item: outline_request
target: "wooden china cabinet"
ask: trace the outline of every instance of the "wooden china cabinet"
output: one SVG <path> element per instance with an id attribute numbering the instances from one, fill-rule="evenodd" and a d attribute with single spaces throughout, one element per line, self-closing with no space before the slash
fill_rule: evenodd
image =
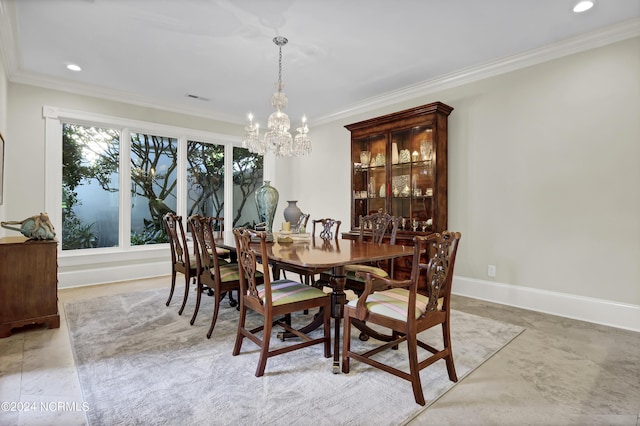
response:
<path id="1" fill-rule="evenodd" d="M 397 244 L 411 245 L 414 235 L 426 235 L 447 229 L 447 121 L 453 108 L 440 102 L 436 102 L 344 126 L 351 132 L 351 230 L 343 234 L 344 238 L 356 238 L 359 232 L 359 217 L 382 210 L 394 216 L 401 216 L 403 221 L 397 236 Z M 402 279 L 410 277 L 411 265 L 396 264 L 395 278 Z"/>

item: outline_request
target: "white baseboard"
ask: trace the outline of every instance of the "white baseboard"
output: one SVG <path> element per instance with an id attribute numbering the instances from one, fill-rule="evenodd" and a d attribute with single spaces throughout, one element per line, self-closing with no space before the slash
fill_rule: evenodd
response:
<path id="1" fill-rule="evenodd" d="M 589 322 L 624 329 L 640 332 L 640 306 L 612 301 L 550 291 L 493 282 L 457 276 L 454 276 L 452 290 L 454 294 L 521 308 Z"/>
<path id="2" fill-rule="evenodd" d="M 159 276 L 171 276 L 171 267 L 170 262 L 165 261 L 157 262 L 119 266 L 108 266 L 96 268 L 66 271 L 61 270 L 58 274 L 58 288 L 68 288 L 102 284 L 141 279 Z"/>
<path id="3" fill-rule="evenodd" d="M 487 281 L 458 276 L 454 276 L 452 293 L 459 295 L 544 313 L 640 332 L 640 306 L 593 298 Z M 171 273 L 169 263 L 164 260 L 159 262 L 65 271 L 58 274 L 59 288 L 67 288 L 101 284 L 167 275 Z"/>

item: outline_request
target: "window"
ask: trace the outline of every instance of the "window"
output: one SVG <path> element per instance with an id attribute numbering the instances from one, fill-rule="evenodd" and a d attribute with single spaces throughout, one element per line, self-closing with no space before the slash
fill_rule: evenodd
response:
<path id="1" fill-rule="evenodd" d="M 238 138 L 173 127 L 68 111 L 63 112 L 45 107 L 47 145 L 53 148 L 47 152 L 47 174 L 53 177 L 47 181 L 47 197 L 45 204 L 56 229 L 62 229 L 57 235 L 65 254 L 86 253 L 107 249 L 125 252 L 134 246 L 143 249 L 168 241 L 161 217 L 169 210 L 185 217 L 195 214 L 233 218 L 233 226 L 254 224 L 258 221 L 253 192 L 262 185 L 264 168 L 263 158 L 235 145 L 240 143 Z M 82 259 L 68 264 L 79 265 Z"/>
<path id="2" fill-rule="evenodd" d="M 234 226 L 247 226 L 254 225 L 259 222 L 258 212 L 255 206 L 254 196 L 255 190 L 261 186 L 263 181 L 263 157 L 259 155 L 251 153 L 246 148 L 233 147 L 233 203 L 234 218 L 233 222 Z"/>
<path id="3" fill-rule="evenodd" d="M 62 139 L 63 152 L 62 177 L 62 250 L 118 246 L 119 184 L 119 131 L 96 127 L 71 124 L 64 124 Z"/>
<path id="4" fill-rule="evenodd" d="M 176 212 L 177 200 L 176 190 L 177 180 L 177 166 L 178 162 L 177 149 L 178 144 L 177 139 L 140 133 L 131 133 L 130 169 L 131 191 L 131 245 L 143 245 L 169 242 L 163 222 L 163 216 L 169 212 Z"/>
<path id="5" fill-rule="evenodd" d="M 187 188 L 187 207 L 188 215 L 198 214 L 202 216 L 224 217 L 224 145 L 210 144 L 199 142 L 189 141 L 187 151 L 187 178 L 186 182 Z"/>

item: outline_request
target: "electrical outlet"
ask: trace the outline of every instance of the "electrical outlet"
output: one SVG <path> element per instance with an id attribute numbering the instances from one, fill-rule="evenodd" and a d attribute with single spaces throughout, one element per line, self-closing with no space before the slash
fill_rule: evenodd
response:
<path id="1" fill-rule="evenodd" d="M 496 266 L 494 265 L 488 265 L 487 274 L 490 277 L 495 277 L 496 275 Z"/>

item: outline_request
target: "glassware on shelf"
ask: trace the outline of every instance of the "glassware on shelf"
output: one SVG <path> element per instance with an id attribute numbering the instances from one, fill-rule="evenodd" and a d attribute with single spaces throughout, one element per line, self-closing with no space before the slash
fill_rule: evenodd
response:
<path id="1" fill-rule="evenodd" d="M 399 160 L 398 148 L 397 143 L 393 142 L 392 145 L 392 164 L 394 165 L 398 164 Z"/>
<path id="2" fill-rule="evenodd" d="M 448 216 L 447 209 L 447 120 L 452 108 L 439 102 L 419 107 L 344 126 L 351 132 L 350 157 L 352 163 L 351 188 L 359 191 L 366 190 L 365 198 L 351 203 L 351 230 L 358 228 L 360 215 L 376 211 L 381 208 L 391 215 L 405 218 L 404 228 L 398 239 L 410 245 L 413 233 L 424 235 L 446 228 Z M 375 177 L 375 191 L 371 187 L 370 177 Z M 424 223 L 431 217 L 433 218 L 433 227 Z M 358 169 L 354 162 L 360 162 L 362 168 Z"/>
<path id="3" fill-rule="evenodd" d="M 369 167 L 369 166 L 371 162 L 371 153 L 372 152 L 364 150 L 366 151 L 361 151 L 360 156 L 361 163 L 362 167 Z"/>
<path id="4" fill-rule="evenodd" d="M 370 176 L 368 189 L 369 197 L 375 197 L 376 195 L 376 191 L 375 178 Z"/>
<path id="5" fill-rule="evenodd" d="M 427 161 L 431 159 L 432 155 L 432 148 L 431 144 L 427 141 L 426 140 L 422 140 L 421 142 L 420 140 L 420 152 L 421 160 L 423 161 Z"/>

